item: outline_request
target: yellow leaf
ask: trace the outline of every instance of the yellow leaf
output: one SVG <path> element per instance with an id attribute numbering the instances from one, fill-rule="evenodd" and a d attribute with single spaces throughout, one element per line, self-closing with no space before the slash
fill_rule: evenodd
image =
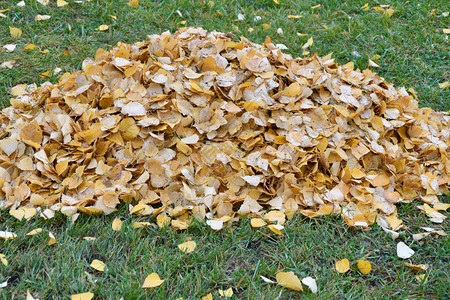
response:
<path id="1" fill-rule="evenodd" d="M 302 17 L 299 15 L 288 15 L 288 19 L 298 19 Z"/>
<path id="2" fill-rule="evenodd" d="M 370 262 L 366 260 L 358 260 L 357 262 L 357 266 L 360 272 L 365 275 L 369 273 L 371 270 L 372 269 L 371 266 Z"/>
<path id="3" fill-rule="evenodd" d="M 164 281 L 163 279 L 162 281 L 157 273 L 153 273 L 149 275 L 148 275 L 145 280 L 142 286 L 142 288 L 153 288 L 161 285 Z"/>
<path id="4" fill-rule="evenodd" d="M 134 222 L 133 224 L 133 228 L 138 229 L 138 228 L 147 227 L 151 225 L 151 223 L 149 222 Z"/>
<path id="5" fill-rule="evenodd" d="M 116 20 L 117 18 L 117 17 L 113 15 L 109 15 L 112 19 Z"/>
<path id="6" fill-rule="evenodd" d="M 8 263 L 7 259 L 6 259 L 4 254 L 0 254 L 0 260 L 3 265 L 7 266 L 8 264 Z"/>
<path id="7" fill-rule="evenodd" d="M 373 185 L 377 187 L 381 187 L 389 184 L 390 182 L 389 176 L 385 173 L 384 173 L 376 176 L 373 181 Z"/>
<path id="8" fill-rule="evenodd" d="M 36 48 L 36 45 L 33 44 L 29 44 L 23 48 L 26 50 L 32 50 Z"/>
<path id="9" fill-rule="evenodd" d="M 32 236 L 38 234 L 42 232 L 42 228 L 39 228 L 35 229 L 27 233 L 26 236 Z"/>
<path id="10" fill-rule="evenodd" d="M 228 288 L 227 290 L 223 290 L 219 289 L 219 294 L 223 297 L 229 298 L 233 296 L 234 293 L 233 292 L 232 288 Z"/>
<path id="11" fill-rule="evenodd" d="M 365 4 L 360 8 L 366 11 L 368 11 L 369 7 L 368 3 Z"/>
<path id="12" fill-rule="evenodd" d="M 409 263 L 405 262 L 405 265 L 410 268 L 414 270 L 415 271 L 424 271 L 428 270 L 429 266 L 428 264 L 422 264 L 416 265 Z"/>
<path id="13" fill-rule="evenodd" d="M 137 7 L 139 5 L 139 1 L 137 0 L 132 0 L 127 3 L 130 7 Z"/>
<path id="14" fill-rule="evenodd" d="M 322 25 L 323 28 L 328 29 L 329 29 L 327 25 Z"/>
<path id="15" fill-rule="evenodd" d="M 374 55 L 370 58 L 373 60 L 378 60 L 381 56 L 377 54 L 375 55 Z"/>
<path id="16" fill-rule="evenodd" d="M 120 219 L 116 218 L 115 218 L 112 223 L 112 229 L 115 231 L 120 231 L 122 226 L 122 221 Z"/>
<path id="17" fill-rule="evenodd" d="M 318 8 L 322 5 L 320 4 L 310 7 L 313 9 Z"/>
<path id="18" fill-rule="evenodd" d="M 446 82 L 440 83 L 439 84 L 439 88 L 441 88 L 441 89 L 445 88 L 449 86 L 449 82 L 447 80 Z"/>
<path id="19" fill-rule="evenodd" d="M 250 33 L 254 31 L 254 29 L 253 28 L 249 28 L 248 31 Z"/>
<path id="20" fill-rule="evenodd" d="M 94 241 L 97 239 L 95 237 L 87 236 L 83 237 L 84 240 L 90 241 Z"/>
<path id="21" fill-rule="evenodd" d="M 35 21 L 42 21 L 47 20 L 51 18 L 51 16 L 47 15 L 36 15 L 35 17 Z"/>
<path id="22" fill-rule="evenodd" d="M 251 226 L 255 228 L 257 228 L 265 226 L 267 223 L 263 220 L 259 218 L 252 218 L 251 221 Z"/>
<path id="23" fill-rule="evenodd" d="M 21 36 L 22 34 L 22 30 L 18 28 L 14 27 L 11 27 L 10 25 L 9 30 L 10 30 L 10 34 L 11 36 L 16 38 Z"/>
<path id="24" fill-rule="evenodd" d="M 57 0 L 57 6 L 60 7 L 61 7 L 65 6 L 69 3 L 63 0 Z"/>
<path id="25" fill-rule="evenodd" d="M 426 274 L 419 274 L 421 275 L 416 275 L 415 277 L 418 282 L 421 283 L 425 283 L 427 282 L 427 278 L 428 278 Z"/>
<path id="26" fill-rule="evenodd" d="M 297 36 L 301 37 L 306 36 L 308 35 L 304 33 L 301 33 L 297 32 L 297 34 L 296 32 Z"/>
<path id="27" fill-rule="evenodd" d="M 359 169 L 357 168 L 353 168 L 353 170 L 351 172 L 352 177 L 356 179 L 360 179 L 366 176 L 366 174 Z"/>
<path id="28" fill-rule="evenodd" d="M 99 260 L 95 259 L 94 259 L 90 265 L 90 266 L 98 271 L 103 272 L 104 272 L 105 267 L 105 263 Z"/>
<path id="29" fill-rule="evenodd" d="M 277 225 L 271 225 L 267 226 L 271 231 L 279 235 L 283 234 L 282 233 L 281 230 L 285 227 L 279 224 L 275 224 Z"/>
<path id="30" fill-rule="evenodd" d="M 48 246 L 50 246 L 56 243 L 56 239 L 54 235 L 50 232 L 48 232 L 49 238 L 50 238 L 48 242 L 47 243 Z"/>
<path id="31" fill-rule="evenodd" d="M 450 29 L 448 29 L 444 28 L 443 31 L 443 33 L 448 34 L 450 34 Z"/>
<path id="32" fill-rule="evenodd" d="M 343 259 L 339 261 L 337 261 L 335 266 L 337 271 L 340 273 L 346 273 L 350 268 L 349 260 L 347 259 Z"/>
<path id="33" fill-rule="evenodd" d="M 300 95 L 302 91 L 299 83 L 297 82 L 295 82 L 291 84 L 287 87 L 282 94 L 288 97 L 295 97 Z"/>
<path id="34" fill-rule="evenodd" d="M 279 0 L 274 0 L 272 1 L 276 4 L 279 4 Z"/>
<path id="35" fill-rule="evenodd" d="M 213 297 L 211 293 L 210 293 L 207 295 L 202 297 L 202 300 L 213 300 Z"/>
<path id="36" fill-rule="evenodd" d="M 390 17 L 394 14 L 395 10 L 394 12 L 394 9 L 390 8 L 388 8 L 384 13 L 385 16 Z"/>
<path id="37" fill-rule="evenodd" d="M 384 11 L 384 8 L 380 7 L 373 7 L 374 10 L 378 12 L 379 11 Z"/>
<path id="38" fill-rule="evenodd" d="M 107 25 L 103 25 L 105 24 L 101 25 L 95 30 L 104 31 L 105 31 L 109 29 L 109 26 Z"/>
<path id="39" fill-rule="evenodd" d="M 276 274 L 276 277 L 278 284 L 284 287 L 294 290 L 299 291 L 303 291 L 303 288 L 301 282 L 297 276 L 291 271 L 292 272 L 280 272 Z"/>
<path id="40" fill-rule="evenodd" d="M 263 25 L 263 29 L 266 30 L 268 30 L 271 26 L 269 24 L 265 23 Z"/>
<path id="41" fill-rule="evenodd" d="M 83 293 L 71 295 L 71 300 L 91 300 L 93 298 L 94 294 L 89 292 L 85 293 Z"/>
<path id="42" fill-rule="evenodd" d="M 47 71 L 42 73 L 38 76 L 43 78 L 47 77 L 50 77 L 51 74 L 50 71 Z"/>
<path id="43" fill-rule="evenodd" d="M 191 253 L 196 247 L 196 242 L 194 241 L 189 241 L 178 245 L 179 250 L 186 253 Z"/>
<path id="44" fill-rule="evenodd" d="M 168 226 L 170 224 L 171 218 L 167 216 L 166 216 L 161 215 L 157 217 L 157 224 L 159 228 L 162 228 Z"/>

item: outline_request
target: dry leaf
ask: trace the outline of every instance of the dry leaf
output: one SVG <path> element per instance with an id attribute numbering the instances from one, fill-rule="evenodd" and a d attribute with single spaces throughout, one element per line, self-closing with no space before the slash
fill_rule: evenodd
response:
<path id="1" fill-rule="evenodd" d="M 164 281 L 163 279 L 162 281 L 157 273 L 153 273 L 149 275 L 148 275 L 145 280 L 142 286 L 142 288 L 153 288 L 161 285 Z"/>
<path id="2" fill-rule="evenodd" d="M 3 265 L 6 266 L 8 265 L 8 262 L 5 255 L 0 253 L 0 260 Z"/>
<path id="3" fill-rule="evenodd" d="M 316 294 L 318 290 L 316 280 L 311 277 L 305 277 L 307 278 L 303 278 L 301 282 L 305 285 L 308 286 L 312 293 Z"/>
<path id="4" fill-rule="evenodd" d="M 91 300 L 94 296 L 94 294 L 90 292 L 85 292 L 87 293 L 83 293 L 71 295 L 71 300 Z"/>
<path id="5" fill-rule="evenodd" d="M 277 283 L 282 286 L 296 291 L 303 291 L 302 283 L 301 282 L 297 276 L 291 271 L 289 272 L 280 272 L 276 274 Z"/>
<path id="6" fill-rule="evenodd" d="M 95 259 L 94 259 L 90 265 L 93 268 L 98 271 L 103 272 L 104 272 L 105 267 L 105 263 L 99 260 Z"/>
<path id="7" fill-rule="evenodd" d="M 57 0 L 57 6 L 60 7 L 61 7 L 65 6 L 69 3 L 63 0 Z"/>
<path id="8" fill-rule="evenodd" d="M 122 227 L 122 221 L 120 219 L 116 218 L 115 218 L 112 223 L 112 229 L 115 231 L 120 231 Z"/>
<path id="9" fill-rule="evenodd" d="M 265 226 L 267 223 L 263 220 L 259 218 L 252 218 L 251 221 L 251 225 L 253 228 L 257 228 Z"/>
<path id="10" fill-rule="evenodd" d="M 130 7 L 137 7 L 139 5 L 139 1 L 137 0 L 132 0 L 127 3 Z"/>
<path id="11" fill-rule="evenodd" d="M 357 260 L 357 266 L 360 272 L 365 275 L 369 273 L 372 270 L 370 262 L 366 260 Z"/>
<path id="12" fill-rule="evenodd" d="M 428 270 L 429 266 L 428 264 L 422 264 L 416 265 L 405 262 L 405 265 L 410 268 L 414 270 L 415 271 L 424 271 Z"/>
<path id="13" fill-rule="evenodd" d="M 22 30 L 18 28 L 14 27 L 9 26 L 11 27 L 9 27 L 10 33 L 10 35 L 13 37 L 17 38 L 21 36 L 22 34 Z"/>
<path id="14" fill-rule="evenodd" d="M 194 251 L 196 247 L 196 242 L 194 241 L 189 241 L 178 245 L 179 250 L 186 253 L 190 253 Z"/>
<path id="15" fill-rule="evenodd" d="M 397 256 L 404 259 L 410 258 L 415 252 L 405 244 L 403 242 L 399 242 L 397 245 Z"/>
<path id="16" fill-rule="evenodd" d="M 233 292 L 232 288 L 228 288 L 227 290 L 223 290 L 219 289 L 219 295 L 223 297 L 229 298 L 233 296 L 234 293 Z"/>
<path id="17" fill-rule="evenodd" d="M 105 24 L 101 25 L 95 30 L 104 31 L 105 31 L 109 29 L 109 26 L 107 25 L 103 25 Z"/>
<path id="18" fill-rule="evenodd" d="M 340 273 L 346 273 L 350 268 L 350 264 L 348 259 L 343 259 L 339 261 L 337 261 L 335 266 L 336 270 Z"/>

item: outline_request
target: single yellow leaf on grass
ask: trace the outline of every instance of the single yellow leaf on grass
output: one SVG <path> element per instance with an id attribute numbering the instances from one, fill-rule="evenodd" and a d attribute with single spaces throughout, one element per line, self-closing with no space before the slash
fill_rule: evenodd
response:
<path id="1" fill-rule="evenodd" d="M 421 283 L 426 283 L 428 278 L 426 274 L 419 274 L 421 275 L 416 275 L 415 277 L 418 282 Z"/>
<path id="2" fill-rule="evenodd" d="M 288 19 L 298 19 L 302 17 L 299 15 L 288 15 Z"/>
<path id="3" fill-rule="evenodd" d="M 153 288 L 161 285 L 164 281 L 163 279 L 162 281 L 157 273 L 153 273 L 149 275 L 148 275 L 145 280 L 143 286 L 142 284 L 142 288 Z"/>
<path id="4" fill-rule="evenodd" d="M 308 35 L 305 33 L 301 33 L 297 32 L 297 34 L 296 32 L 297 36 L 301 37 L 306 36 Z"/>
<path id="5" fill-rule="evenodd" d="M 97 239 L 95 237 L 87 236 L 83 237 L 84 240 L 90 241 L 94 241 Z"/>
<path id="6" fill-rule="evenodd" d="M 4 254 L 0 254 L 0 260 L 3 265 L 7 266 L 8 264 L 8 263 L 7 259 L 6 259 Z"/>
<path id="7" fill-rule="evenodd" d="M 112 19 L 116 20 L 117 18 L 117 17 L 113 15 L 109 15 Z"/>
<path id="8" fill-rule="evenodd" d="M 0 238 L 4 240 L 9 240 L 17 237 L 18 236 L 14 233 L 5 231 L 0 231 Z"/>
<path id="9" fill-rule="evenodd" d="M 57 5 L 58 7 L 62 7 L 68 4 L 69 3 L 63 0 L 57 0 Z"/>
<path id="10" fill-rule="evenodd" d="M 254 28 L 249 28 L 248 31 L 250 33 L 254 31 Z"/>
<path id="11" fill-rule="evenodd" d="M 394 13 L 395 12 L 394 9 L 390 8 L 389 7 L 386 11 L 385 9 L 384 15 L 388 17 L 391 17 Z"/>
<path id="12" fill-rule="evenodd" d="M 42 21 L 47 20 L 51 18 L 51 16 L 47 15 L 36 15 L 35 17 L 35 21 Z"/>
<path id="13" fill-rule="evenodd" d="M 279 4 L 279 0 L 273 0 L 274 3 Z"/>
<path id="14" fill-rule="evenodd" d="M 23 48 L 26 50 L 32 50 L 36 48 L 36 45 L 33 44 L 29 44 Z"/>
<path id="15" fill-rule="evenodd" d="M 374 10 L 378 12 L 380 11 L 384 11 L 384 8 L 380 7 L 373 7 Z"/>
<path id="16" fill-rule="evenodd" d="M 207 295 L 202 297 L 202 300 L 213 300 L 213 297 L 211 293 L 210 293 Z"/>
<path id="17" fill-rule="evenodd" d="M 40 300 L 38 299 L 33 297 L 29 290 L 30 289 L 27 289 L 27 293 L 26 300 Z"/>
<path id="18" fill-rule="evenodd" d="M 137 0 L 132 0 L 127 3 L 130 7 L 137 7 L 139 5 L 139 1 Z"/>
<path id="19" fill-rule="evenodd" d="M 49 240 L 47 244 L 49 246 L 50 246 L 56 243 L 56 239 L 54 235 L 50 232 L 48 234 L 50 239 Z"/>
<path id="20" fill-rule="evenodd" d="M 369 273 L 371 270 L 372 269 L 371 266 L 370 262 L 366 260 L 358 260 L 357 262 L 357 266 L 360 272 L 365 275 Z"/>
<path id="21" fill-rule="evenodd" d="M 38 76 L 43 78 L 47 77 L 50 77 L 51 74 L 50 71 L 47 71 L 42 73 Z"/>
<path id="22" fill-rule="evenodd" d="M 122 221 L 120 219 L 116 218 L 115 218 L 112 223 L 112 229 L 115 231 L 120 231 L 122 226 Z"/>
<path id="23" fill-rule="evenodd" d="M 301 282 L 297 276 L 291 271 L 292 272 L 280 272 L 276 274 L 276 277 L 278 284 L 284 287 L 294 290 L 299 291 L 303 291 L 303 288 Z"/>
<path id="24" fill-rule="evenodd" d="M 368 3 L 365 4 L 360 8 L 366 11 L 368 11 L 369 7 Z"/>
<path id="25" fill-rule="evenodd" d="M 271 225 L 267 226 L 271 231 L 279 235 L 283 234 L 282 233 L 281 230 L 285 227 L 279 224 L 275 224 L 277 225 Z"/>
<path id="26" fill-rule="evenodd" d="M 42 232 L 42 228 L 39 228 L 35 229 L 27 233 L 26 236 L 32 236 L 38 234 Z"/>
<path id="27" fill-rule="evenodd" d="M 109 29 L 109 26 L 107 25 L 103 25 L 105 24 L 101 25 L 95 30 L 104 31 L 105 31 Z"/>
<path id="28" fill-rule="evenodd" d="M 219 289 L 219 294 L 223 297 L 229 298 L 233 296 L 234 293 L 233 292 L 232 288 L 228 288 L 227 290 L 223 290 Z"/>
<path id="29" fill-rule="evenodd" d="M 447 80 L 446 82 L 440 83 L 439 84 L 439 88 L 441 88 L 441 89 L 445 88 L 449 86 L 449 82 Z"/>
<path id="30" fill-rule="evenodd" d="M 89 292 L 85 293 L 83 293 L 71 295 L 71 300 L 91 300 L 93 298 L 94 294 Z"/>
<path id="31" fill-rule="evenodd" d="M 189 241 L 178 245 L 179 250 L 183 252 L 188 253 L 193 252 L 196 247 L 196 242 L 194 241 Z"/>
<path id="32" fill-rule="evenodd" d="M 99 260 L 95 259 L 94 259 L 90 265 L 90 266 L 98 271 L 103 272 L 104 272 L 105 267 L 105 263 Z"/>
<path id="33" fill-rule="evenodd" d="M 134 222 L 133 224 L 133 228 L 138 229 L 138 228 L 147 227 L 151 225 L 151 223 L 149 222 Z"/>
<path id="34" fill-rule="evenodd" d="M 443 31 L 445 34 L 450 34 L 450 29 L 448 29 L 444 28 Z"/>
<path id="35" fill-rule="evenodd" d="M 267 223 L 263 220 L 259 218 L 252 218 L 251 221 L 251 226 L 255 228 L 257 228 L 265 226 Z"/>
<path id="36" fill-rule="evenodd" d="M 405 265 L 410 268 L 414 270 L 415 271 L 424 271 L 428 270 L 429 266 L 428 264 L 422 264 L 416 265 L 409 263 L 405 262 Z"/>
<path id="37" fill-rule="evenodd" d="M 271 26 L 269 24 L 265 23 L 263 25 L 263 29 L 266 30 L 268 30 Z"/>
<path id="38" fill-rule="evenodd" d="M 348 259 L 343 259 L 339 261 L 337 261 L 335 266 L 337 271 L 340 273 L 346 273 L 350 268 L 350 264 Z"/>
<path id="39" fill-rule="evenodd" d="M 313 9 L 318 8 L 322 5 L 320 4 L 310 7 Z"/>
<path id="40" fill-rule="evenodd" d="M 10 25 L 9 30 L 10 30 L 10 34 L 12 37 L 16 37 L 16 38 L 21 36 L 22 34 L 22 30 L 18 28 L 14 27 L 11 27 Z"/>

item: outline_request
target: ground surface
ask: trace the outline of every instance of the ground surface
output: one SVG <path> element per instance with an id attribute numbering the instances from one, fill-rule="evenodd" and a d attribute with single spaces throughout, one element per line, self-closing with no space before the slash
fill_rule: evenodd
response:
<path id="1" fill-rule="evenodd" d="M 318 298 L 309 291 L 299 293 L 262 281 L 260 275 L 273 279 L 278 271 L 294 271 L 300 279 L 309 275 L 317 279 L 319 298 L 365 299 L 443 299 L 450 294 L 449 256 L 450 246 L 449 237 L 430 237 L 415 243 L 409 233 L 421 232 L 419 226 L 429 226 L 426 216 L 415 209 L 413 204 L 402 204 L 398 213 L 409 227 L 395 242 L 377 226 L 366 232 L 348 228 L 338 216 L 311 220 L 299 215 L 288 224 L 281 237 L 273 234 L 266 228 L 259 230 L 252 229 L 248 220 L 221 231 L 214 232 L 202 224 L 196 224 L 183 233 L 169 229 L 133 228 L 133 221 L 144 221 L 129 216 L 124 206 L 113 215 L 96 217 L 81 216 L 73 226 L 63 215 L 51 220 L 17 221 L 5 211 L 0 211 L 0 230 L 14 231 L 18 237 L 9 241 L 0 240 L 0 251 L 8 261 L 8 266 L 0 265 L 0 284 L 8 280 L 8 286 L 0 289 L 0 299 L 25 299 L 27 289 L 38 299 L 68 299 L 70 295 L 90 291 L 99 299 L 175 299 L 179 297 L 198 299 L 210 293 L 219 298 L 218 289 L 233 288 L 234 298 L 269 299 Z M 0 68 L 0 101 L 7 106 L 9 88 L 20 83 L 56 81 L 60 75 L 51 75 L 56 67 L 68 72 L 80 69 L 84 58 L 92 56 L 99 47 L 109 47 L 119 41 L 133 42 L 145 39 L 146 34 L 174 31 L 181 26 L 201 26 L 206 29 L 230 32 L 237 37 L 243 35 L 260 44 L 269 34 L 275 43 L 284 43 L 295 57 L 302 54 L 301 46 L 312 36 L 315 43 L 307 50 L 323 55 L 333 52 L 339 64 L 354 61 L 358 68 L 368 68 L 368 57 L 381 66 L 377 70 L 383 77 L 399 86 L 415 89 L 421 105 L 443 110 L 450 110 L 450 88 L 440 88 L 439 83 L 449 82 L 449 40 L 443 29 L 449 27 L 449 5 L 442 1 L 370 1 L 367 12 L 362 8 L 367 1 L 276 1 L 199 1 L 141 1 L 138 7 L 129 7 L 126 1 L 82 1 L 57 8 L 55 0 L 46 7 L 33 0 L 25 0 L 25 7 L 16 6 L 19 1 L 0 0 L 0 11 L 8 9 L 0 19 L 0 47 L 9 44 L 17 45 L 14 51 L 0 50 L 0 63 L 16 60 L 12 68 Z M 140 288 L 146 276 L 156 271 L 165 281 L 160 287 L 146 290 Z M 400 239 L 416 251 L 412 259 L 402 260 L 396 256 L 396 243 Z M 415 272 L 403 265 L 407 262 L 430 264 L 424 281 L 417 281 Z M 347 257 L 353 266 L 347 274 L 338 274 L 334 268 L 334 262 Z M 373 269 L 368 275 L 363 275 L 354 267 L 357 259 L 369 259 Z M 197 248 L 190 255 L 179 252 L 177 245 L 190 239 L 197 241 Z M 94 258 L 106 262 L 105 272 L 94 271 L 89 265 Z M 116 216 L 124 221 L 122 231 L 113 231 L 110 225 Z M 389 4 L 395 12 L 390 17 L 374 8 Z M 22 29 L 21 37 L 11 37 L 9 26 Z M 48 230 L 56 236 L 56 244 L 48 246 Z M 43 232 L 34 236 L 24 235 L 35 228 L 44 228 Z M 48 20 L 34 21 L 37 14 L 52 16 Z M 448 231 L 448 223 L 430 225 Z M 107 31 L 95 30 L 101 25 L 110 25 Z M 30 43 L 38 47 L 33 50 L 22 49 Z M 84 240 L 85 236 L 97 237 L 95 241 Z M 238 21 L 238 13 L 244 14 L 244 20 Z M 49 70 L 50 77 L 40 76 Z M 280 27 L 284 34 L 276 33 Z"/>

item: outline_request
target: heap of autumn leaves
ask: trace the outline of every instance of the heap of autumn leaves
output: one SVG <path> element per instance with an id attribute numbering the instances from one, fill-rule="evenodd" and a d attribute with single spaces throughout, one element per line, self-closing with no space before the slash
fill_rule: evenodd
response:
<path id="1" fill-rule="evenodd" d="M 207 31 L 200 28 L 182 28 L 174 34 L 149 35 L 147 41 L 130 44 L 120 43 L 110 51 L 98 49 L 94 59 L 85 60 L 81 71 L 64 74 L 57 84 L 46 83 L 35 89 L 22 85 L 13 88 L 11 106 L 2 110 L 0 136 L 0 206 L 20 219 L 38 215 L 50 219 L 57 211 L 74 218 L 81 212 L 89 214 L 112 213 L 120 203 L 127 203 L 130 213 L 141 216 L 170 218 L 175 228 L 187 228 L 192 217 L 225 222 L 243 215 L 259 216 L 280 225 L 296 211 L 310 218 L 341 213 L 347 225 L 367 227 L 375 222 L 387 229 L 396 230 L 405 226 L 397 215 L 397 203 L 421 200 L 419 207 L 435 222 L 442 222 L 445 217 L 439 210 L 445 210 L 450 205 L 439 202 L 438 195 L 448 190 L 450 184 L 449 137 L 449 115 L 420 107 L 404 88 L 397 88 L 371 71 L 355 69 L 353 62 L 338 66 L 330 56 L 299 58 L 283 53 L 267 38 L 262 46 L 243 38 L 234 42 L 225 33 Z"/>

